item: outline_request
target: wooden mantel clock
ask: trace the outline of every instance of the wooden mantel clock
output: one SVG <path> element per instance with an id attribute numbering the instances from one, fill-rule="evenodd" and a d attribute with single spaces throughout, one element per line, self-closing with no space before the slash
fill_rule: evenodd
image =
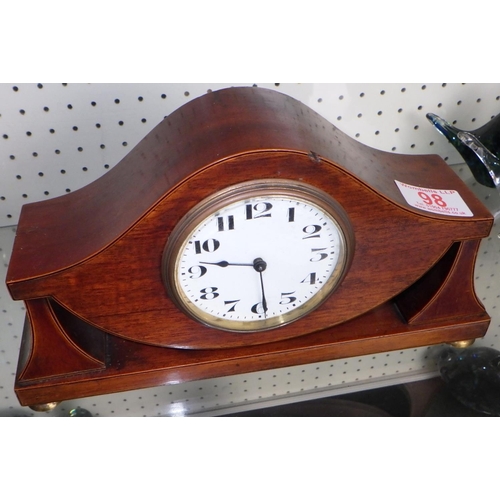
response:
<path id="1" fill-rule="evenodd" d="M 25 301 L 27 310 L 15 389 L 21 404 L 38 408 L 44 403 L 161 385 L 439 343 L 483 337 L 491 320 L 474 293 L 473 270 L 480 240 L 489 234 L 493 221 L 491 214 L 439 157 L 400 155 L 373 150 L 348 137 L 306 106 L 278 92 L 257 88 L 232 88 L 206 94 L 175 111 L 146 136 L 122 161 L 100 179 L 72 194 L 23 206 L 6 281 L 13 299 Z"/>

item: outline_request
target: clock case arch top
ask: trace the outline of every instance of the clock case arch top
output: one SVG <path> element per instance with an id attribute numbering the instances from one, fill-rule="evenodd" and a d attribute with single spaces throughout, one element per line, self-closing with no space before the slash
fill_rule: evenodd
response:
<path id="1" fill-rule="evenodd" d="M 275 91 L 257 88 L 231 88 L 207 94 L 184 105 L 161 122 L 134 149 L 104 176 L 79 190 L 54 199 L 23 206 L 6 282 L 13 299 L 26 301 L 29 323 L 20 364 L 21 376 L 32 370 L 36 379 L 45 370 L 36 368 L 37 351 L 49 356 L 49 343 L 64 344 L 80 360 L 59 372 L 109 369 L 110 344 L 125 343 L 130 350 L 171 348 L 236 352 L 269 343 L 284 353 L 291 338 L 308 338 L 314 343 L 315 334 L 327 335 L 332 346 L 336 341 L 336 329 L 387 304 L 402 321 L 400 329 L 408 330 L 412 324 L 441 325 L 453 333 L 443 336 L 443 330 L 423 342 L 483 336 L 490 320 L 473 292 L 472 274 L 479 241 L 488 235 L 494 220 L 489 212 L 438 155 L 400 155 L 376 150 L 353 140 L 301 102 Z M 162 254 L 171 232 L 186 213 L 204 199 L 237 184 L 266 178 L 301 182 L 321 190 L 338 202 L 348 214 L 356 242 L 350 268 L 333 295 L 307 317 L 273 330 L 241 335 L 204 326 L 187 317 L 169 298 L 161 278 Z M 458 191 L 474 216 L 465 218 L 433 214 L 408 206 L 394 180 L 417 186 Z M 374 334 L 382 340 L 378 348 L 368 341 L 360 351 L 388 350 L 391 344 L 384 341 L 384 319 L 374 323 L 372 332 L 352 331 L 352 343 Z M 455 279 L 460 291 L 447 290 Z M 459 322 L 464 328 L 449 328 Z"/>

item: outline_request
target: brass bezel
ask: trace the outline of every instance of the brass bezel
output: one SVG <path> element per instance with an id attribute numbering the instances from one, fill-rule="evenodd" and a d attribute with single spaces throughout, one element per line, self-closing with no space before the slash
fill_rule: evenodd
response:
<path id="1" fill-rule="evenodd" d="M 303 182 L 288 180 L 265 179 L 261 180 L 244 182 L 224 189 L 206 198 L 195 206 L 181 219 L 172 232 L 165 247 L 162 260 L 162 278 L 169 296 L 178 307 L 190 317 L 207 326 L 222 330 L 241 333 L 265 331 L 288 324 L 301 318 L 315 310 L 331 295 L 340 283 L 348 270 L 354 252 L 354 234 L 346 212 L 331 196 L 319 189 Z M 341 242 L 340 256 L 335 270 L 321 289 L 310 299 L 299 307 L 282 315 L 259 320 L 245 321 L 230 320 L 210 315 L 193 304 L 185 295 L 178 281 L 177 269 L 182 250 L 193 233 L 203 221 L 227 206 L 239 201 L 259 196 L 276 196 L 297 199 L 317 207 L 327 214 L 338 228 Z"/>

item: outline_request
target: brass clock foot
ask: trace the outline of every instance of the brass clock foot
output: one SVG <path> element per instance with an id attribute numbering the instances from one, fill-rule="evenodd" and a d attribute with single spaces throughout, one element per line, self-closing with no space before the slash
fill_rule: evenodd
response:
<path id="1" fill-rule="evenodd" d="M 38 412 L 47 412 L 51 411 L 57 407 L 59 403 L 60 402 L 53 402 L 49 403 L 43 403 L 30 406 L 31 409 Z"/>
<path id="2" fill-rule="evenodd" d="M 467 340 L 466 340 L 451 342 L 449 345 L 456 348 L 466 348 L 470 346 L 474 343 L 475 339 L 469 339 Z"/>

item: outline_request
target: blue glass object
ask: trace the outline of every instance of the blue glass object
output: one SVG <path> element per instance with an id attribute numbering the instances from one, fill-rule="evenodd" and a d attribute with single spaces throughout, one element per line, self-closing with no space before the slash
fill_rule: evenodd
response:
<path id="1" fill-rule="evenodd" d="M 485 347 L 470 347 L 462 349 L 447 347 L 440 354 L 438 364 L 440 374 L 451 394 L 461 403 L 467 407 L 482 413 L 495 416 L 500 416 L 500 351 Z"/>
<path id="2" fill-rule="evenodd" d="M 92 415 L 88 410 L 78 407 L 77 408 L 70 410 L 69 415 L 71 417 L 92 417 Z"/>
<path id="3" fill-rule="evenodd" d="M 483 126 L 473 131 L 467 131 L 459 129 L 450 124 L 446 121 L 433 113 L 428 113 L 426 116 L 439 132 L 443 134 L 456 149 L 460 154 L 470 169 L 475 179 L 484 186 L 491 187 L 495 187 L 500 190 L 500 115 L 496 116 Z"/>

